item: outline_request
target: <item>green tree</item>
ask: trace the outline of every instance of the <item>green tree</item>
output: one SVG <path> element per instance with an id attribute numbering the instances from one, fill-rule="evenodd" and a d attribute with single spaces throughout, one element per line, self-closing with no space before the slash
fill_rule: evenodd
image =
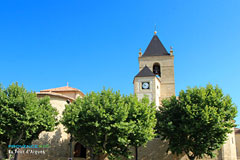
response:
<path id="1" fill-rule="evenodd" d="M 3 151 L 6 157 L 10 155 L 7 154 L 8 145 L 17 145 L 30 144 L 33 140 L 37 139 L 39 134 L 43 131 L 53 131 L 57 123 L 57 113 L 56 109 L 51 106 L 49 97 L 38 99 L 35 93 L 29 92 L 22 86 L 21 87 L 14 83 L 6 89 L 0 86 L 0 143 L 0 147 Z"/>
<path id="2" fill-rule="evenodd" d="M 140 101 L 137 100 L 139 99 L 135 96 L 131 95 L 124 97 L 125 101 L 129 106 L 130 107 L 127 121 L 130 122 L 134 122 L 135 127 L 133 128 L 133 132 L 128 135 L 128 139 L 130 140 L 130 145 L 135 147 L 136 153 L 136 158 L 137 160 L 138 152 L 138 147 L 143 146 L 149 141 L 154 138 L 155 134 L 154 135 L 155 131 L 154 128 L 156 125 L 156 109 L 154 103 L 149 104 L 149 100 L 146 96 Z"/>
<path id="3" fill-rule="evenodd" d="M 83 98 L 79 98 L 71 104 L 67 105 L 63 114 L 63 118 L 62 122 L 66 127 L 68 132 L 72 134 L 75 140 L 79 142 L 90 150 L 92 160 L 96 159 L 100 155 L 108 155 L 108 157 L 116 159 L 122 156 L 127 158 L 131 157 L 130 147 L 142 145 L 154 137 L 154 128 L 156 123 L 155 110 L 152 104 L 146 103 L 148 102 L 145 97 L 142 102 L 139 102 L 136 96 L 121 96 L 120 92 L 114 92 L 109 89 L 107 90 L 103 89 L 101 93 L 97 92 L 97 93 L 92 92 Z"/>
<path id="4" fill-rule="evenodd" d="M 169 144 L 169 150 L 174 154 L 178 155 L 183 153 L 187 154 L 187 155 L 190 160 L 194 160 L 196 158 L 201 158 L 205 155 L 212 157 L 214 157 L 214 151 L 220 149 L 223 144 L 227 139 L 227 134 L 232 132 L 232 128 L 235 126 L 234 119 L 237 113 L 236 106 L 232 102 L 230 96 L 224 96 L 222 91 L 218 86 L 214 87 L 209 83 L 206 88 L 202 87 L 198 88 L 189 88 L 185 91 L 181 90 L 177 99 L 174 95 L 170 99 L 166 99 L 162 101 L 162 106 L 157 114 L 158 121 L 157 126 L 158 133 L 162 136 L 162 139 L 168 140 Z"/>

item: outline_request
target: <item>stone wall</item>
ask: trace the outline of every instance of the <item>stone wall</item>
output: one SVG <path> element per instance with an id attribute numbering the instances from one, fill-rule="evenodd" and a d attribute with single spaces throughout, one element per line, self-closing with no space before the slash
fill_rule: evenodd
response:
<path id="1" fill-rule="evenodd" d="M 228 139 L 225 143 L 222 148 L 222 159 L 225 160 L 237 160 L 236 146 L 235 135 L 234 129 L 233 128 L 233 132 L 229 134 L 228 135 Z"/>
<path id="2" fill-rule="evenodd" d="M 174 155 L 169 152 L 167 154 L 166 150 L 167 151 L 168 144 L 167 141 L 163 141 L 160 139 L 158 137 L 147 143 L 146 147 L 139 147 L 138 150 L 138 160 L 188 160 L 187 156 L 183 154 L 183 155 L 178 156 Z M 216 151 L 217 156 L 216 157 L 211 159 L 210 157 L 206 157 L 200 160 L 222 160 L 220 156 L 218 151 Z M 133 147 L 132 152 L 134 156 L 134 158 L 131 160 L 135 160 L 135 148 L 134 149 Z"/>
<path id="3" fill-rule="evenodd" d="M 136 94 L 139 100 L 140 99 L 141 99 L 145 96 L 143 95 L 147 95 L 150 101 L 151 101 L 155 102 L 156 106 L 159 106 L 160 89 L 161 85 L 160 86 L 160 81 L 154 76 L 152 77 L 135 77 L 134 84 L 134 94 Z M 142 89 L 142 82 L 149 82 L 150 86 L 150 89 Z"/>
<path id="4" fill-rule="evenodd" d="M 141 71 L 145 65 L 152 71 L 153 71 L 153 66 L 155 63 L 159 63 L 160 65 L 161 75 L 160 79 L 161 83 L 161 98 L 165 98 L 175 95 L 175 87 L 174 68 L 174 56 L 155 56 L 151 57 L 139 57 L 139 71 Z"/>
<path id="5" fill-rule="evenodd" d="M 240 160 L 240 130 L 237 131 L 239 132 L 236 132 L 235 136 L 236 144 L 237 160 Z"/>

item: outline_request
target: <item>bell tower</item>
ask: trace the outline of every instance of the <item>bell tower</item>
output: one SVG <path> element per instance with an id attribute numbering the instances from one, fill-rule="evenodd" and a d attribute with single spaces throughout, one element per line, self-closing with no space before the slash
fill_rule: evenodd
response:
<path id="1" fill-rule="evenodd" d="M 175 91 L 174 68 L 174 58 L 172 48 L 171 49 L 169 54 L 158 37 L 155 30 L 153 37 L 143 55 L 140 49 L 138 61 L 139 61 L 139 72 L 134 78 L 134 92 L 138 97 L 140 100 L 144 95 L 148 95 L 150 100 L 154 101 L 157 106 L 161 105 L 160 104 L 161 99 L 169 97 L 173 95 L 175 95 Z M 150 87 L 145 87 L 148 86 Z"/>
<path id="2" fill-rule="evenodd" d="M 171 46 L 169 54 L 156 34 L 156 30 L 153 37 L 143 55 L 140 48 L 138 62 L 139 60 L 139 72 L 134 78 L 134 94 L 137 94 L 138 99 L 142 99 L 146 95 L 148 96 L 151 102 L 155 102 L 156 106 L 161 106 L 161 99 L 167 98 L 175 94 L 174 66 L 174 57 L 172 48 Z M 236 145 L 236 141 L 235 139 L 234 128 L 232 133 L 228 134 L 228 140 L 224 144 L 222 148 L 218 154 L 218 158 L 222 160 L 237 160 Z"/>

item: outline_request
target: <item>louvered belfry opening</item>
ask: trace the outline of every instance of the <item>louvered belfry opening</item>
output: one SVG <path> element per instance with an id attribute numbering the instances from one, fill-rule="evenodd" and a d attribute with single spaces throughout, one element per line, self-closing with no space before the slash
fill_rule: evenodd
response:
<path id="1" fill-rule="evenodd" d="M 161 77 L 161 73 L 160 64 L 159 63 L 155 63 L 153 66 L 153 72 L 154 74 L 159 76 L 160 77 Z"/>

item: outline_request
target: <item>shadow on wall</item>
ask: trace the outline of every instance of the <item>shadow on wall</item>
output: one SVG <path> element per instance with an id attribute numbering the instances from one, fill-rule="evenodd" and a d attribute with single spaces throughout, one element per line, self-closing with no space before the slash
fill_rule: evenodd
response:
<path id="1" fill-rule="evenodd" d="M 178 156 L 178 157 L 170 153 L 166 153 L 168 145 L 169 144 L 165 141 L 163 141 L 159 138 L 155 138 L 147 143 L 146 147 L 139 147 L 138 150 L 138 159 L 141 160 L 184 160 L 185 156 Z M 135 148 L 133 148 L 132 151 L 134 158 L 131 160 L 135 160 Z"/>
<path id="2" fill-rule="evenodd" d="M 166 153 L 168 146 L 168 145 L 167 141 L 163 141 L 159 138 L 156 138 L 151 141 L 148 142 L 146 147 L 140 147 L 138 150 L 138 159 L 141 160 L 189 160 L 185 154 L 177 156 L 170 153 Z M 221 151 L 215 151 L 215 154 L 218 155 L 214 158 L 206 157 L 200 160 L 218 160 L 222 159 L 221 156 Z M 135 156 L 135 149 L 132 149 L 132 152 L 134 155 Z M 135 160 L 135 157 L 134 158 L 131 160 Z"/>
<path id="3" fill-rule="evenodd" d="M 18 156 L 18 160 L 60 160 L 64 159 L 65 160 L 68 158 L 69 154 L 69 138 L 63 139 L 62 136 L 62 132 L 60 128 L 59 128 L 54 132 L 44 132 L 40 139 L 33 141 L 32 145 L 43 145 L 43 148 L 32 149 L 34 152 L 30 154 L 19 154 Z"/>

